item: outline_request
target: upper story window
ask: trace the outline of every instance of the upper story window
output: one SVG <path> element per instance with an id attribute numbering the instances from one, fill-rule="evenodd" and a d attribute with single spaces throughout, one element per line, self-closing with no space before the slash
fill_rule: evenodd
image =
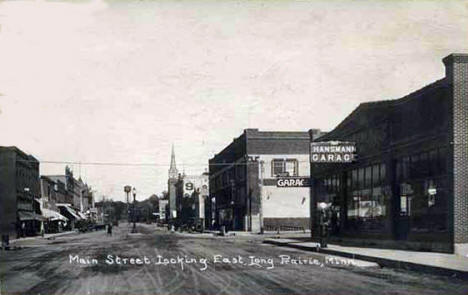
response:
<path id="1" fill-rule="evenodd" d="M 298 176 L 298 160 L 296 159 L 276 159 L 272 160 L 272 176 Z"/>

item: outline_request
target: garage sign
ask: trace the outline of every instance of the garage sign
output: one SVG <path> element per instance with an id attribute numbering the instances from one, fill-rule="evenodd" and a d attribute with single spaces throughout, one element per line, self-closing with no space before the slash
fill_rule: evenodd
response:
<path id="1" fill-rule="evenodd" d="M 309 187 L 310 185 L 310 178 L 306 177 L 278 177 L 276 181 L 276 186 L 279 187 Z"/>
<path id="2" fill-rule="evenodd" d="M 356 156 L 356 148 L 355 143 L 350 142 L 331 141 L 327 142 L 312 142 L 310 149 L 310 163 L 350 163 L 354 161 Z"/>

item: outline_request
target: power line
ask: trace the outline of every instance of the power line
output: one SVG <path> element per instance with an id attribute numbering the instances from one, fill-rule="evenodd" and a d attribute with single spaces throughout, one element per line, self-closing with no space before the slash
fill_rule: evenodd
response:
<path id="1" fill-rule="evenodd" d="M 38 163 L 45 164 L 62 164 L 71 165 L 102 166 L 119 166 L 148 167 L 170 167 L 170 164 L 152 163 L 141 163 L 119 162 L 93 162 L 71 161 L 58 161 L 42 160 Z M 215 163 L 197 164 L 199 163 L 185 164 L 184 162 L 184 166 L 196 167 L 219 166 L 231 166 L 235 165 L 240 166 L 244 166 L 251 165 L 257 162 L 227 162 L 225 163 Z M 36 161 L 30 160 L 18 160 L 19 162 L 36 163 Z M 295 160 L 299 163 L 307 163 L 310 161 L 300 160 Z"/>

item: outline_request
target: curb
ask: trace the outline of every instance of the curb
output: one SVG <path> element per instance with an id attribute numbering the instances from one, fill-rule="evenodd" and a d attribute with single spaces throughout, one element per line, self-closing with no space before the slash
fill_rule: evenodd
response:
<path id="1" fill-rule="evenodd" d="M 302 250 L 320 253 L 338 256 L 355 259 L 367 261 L 376 263 L 383 267 L 410 270 L 424 273 L 454 277 L 465 280 L 468 280 L 468 272 L 459 270 L 415 263 L 378 257 L 370 256 L 359 254 L 354 254 L 323 248 L 315 248 L 313 247 L 300 245 L 288 242 L 282 242 L 270 240 L 264 240 L 262 243 L 276 245 L 277 246 L 294 248 Z"/>

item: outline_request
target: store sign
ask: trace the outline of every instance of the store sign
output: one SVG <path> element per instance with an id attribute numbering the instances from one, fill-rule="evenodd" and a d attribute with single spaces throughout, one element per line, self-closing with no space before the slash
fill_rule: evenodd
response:
<path id="1" fill-rule="evenodd" d="M 437 189 L 435 188 L 429 188 L 428 190 L 428 194 L 431 195 L 436 195 L 437 193 Z"/>
<path id="2" fill-rule="evenodd" d="M 189 182 L 188 182 L 186 183 L 185 184 L 185 190 L 187 191 L 191 191 L 195 188 L 194 187 L 193 183 Z"/>
<path id="3" fill-rule="evenodd" d="M 276 186 L 279 187 L 309 187 L 310 185 L 310 178 L 304 177 L 278 177 L 276 181 Z"/>
<path id="4" fill-rule="evenodd" d="M 355 158 L 356 148 L 355 143 L 350 142 L 331 141 L 327 142 L 312 142 L 310 149 L 310 163 L 348 163 L 353 162 Z"/>

